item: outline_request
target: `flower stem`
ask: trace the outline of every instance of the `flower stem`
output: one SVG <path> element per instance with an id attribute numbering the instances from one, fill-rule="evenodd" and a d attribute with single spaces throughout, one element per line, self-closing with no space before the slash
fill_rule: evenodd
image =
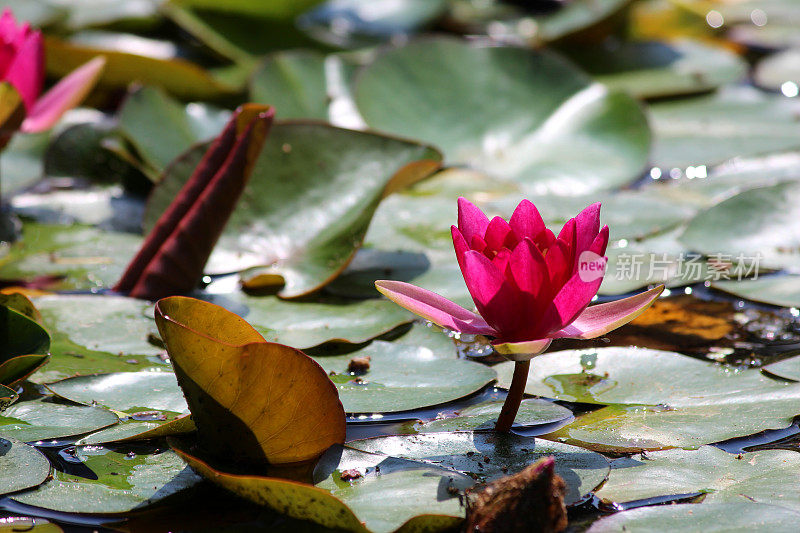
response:
<path id="1" fill-rule="evenodd" d="M 495 426 L 495 431 L 500 432 L 509 432 L 517 414 L 524 393 L 530 366 L 530 360 L 515 362 L 514 371 L 510 388 L 508 394 L 502 407 L 501 412 Z"/>

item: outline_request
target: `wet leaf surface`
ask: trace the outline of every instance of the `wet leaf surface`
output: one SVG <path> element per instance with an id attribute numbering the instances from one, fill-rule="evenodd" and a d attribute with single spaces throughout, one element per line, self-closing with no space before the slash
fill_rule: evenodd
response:
<path id="1" fill-rule="evenodd" d="M 32 400 L 17 403 L 5 410 L 0 417 L 0 435 L 25 442 L 41 441 L 84 434 L 118 423 L 118 417 L 113 413 L 100 408 L 87 406 L 76 406 L 57 403 L 50 401 Z"/>
<path id="2" fill-rule="evenodd" d="M 2 437 L 0 441 L 0 494 L 7 494 L 37 486 L 44 482 L 50 474 L 51 467 L 48 459 L 34 448 L 12 438 Z"/>
<path id="3" fill-rule="evenodd" d="M 348 442 L 348 446 L 368 452 L 377 453 L 425 462 L 464 473 L 480 483 L 490 482 L 503 476 L 517 473 L 543 457 L 553 456 L 556 462 L 555 471 L 567 484 L 565 503 L 569 505 L 579 502 L 605 481 L 608 471 L 608 462 L 602 455 L 580 448 L 563 444 L 509 434 L 456 432 L 425 435 L 390 436 Z"/>
<path id="4" fill-rule="evenodd" d="M 139 371 L 89 375 L 74 377 L 47 384 L 48 388 L 58 395 L 75 402 L 90 405 L 94 403 L 118 411 L 130 412 L 160 410 L 182 413 L 188 411 L 183 394 L 173 373 L 168 371 Z"/>

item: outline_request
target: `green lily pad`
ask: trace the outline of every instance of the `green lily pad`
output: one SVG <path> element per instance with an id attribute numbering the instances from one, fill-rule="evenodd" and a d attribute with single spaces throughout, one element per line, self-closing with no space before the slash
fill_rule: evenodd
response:
<path id="1" fill-rule="evenodd" d="M 298 18 L 298 25 L 315 38 L 332 46 L 351 48 L 361 47 L 416 33 L 428 26 L 443 14 L 447 8 L 447 0 L 335 0 L 326 2 Z"/>
<path id="2" fill-rule="evenodd" d="M 155 25 L 158 19 L 158 7 L 166 0 L 150 0 L 146 2 L 117 2 L 113 0 L 60 0 L 38 1 L 34 0 L 33 4 L 51 4 L 56 7 L 64 10 L 66 17 L 58 22 L 70 31 L 90 27 L 99 27 L 111 25 L 135 28 L 141 30 Z"/>
<path id="3" fill-rule="evenodd" d="M 51 333 L 51 362 L 33 378 L 40 383 L 78 374 L 93 374 L 98 372 L 133 371 L 166 364 L 160 357 L 165 353 L 163 348 L 151 343 L 159 337 L 148 302 L 126 297 L 107 295 L 48 295 L 35 298 L 35 304 L 42 314 L 43 324 Z"/>
<path id="4" fill-rule="evenodd" d="M 763 366 L 762 370 L 772 375 L 785 379 L 796 381 L 800 381 L 800 356 L 796 356 Z"/>
<path id="5" fill-rule="evenodd" d="M 755 398 L 762 394 L 780 394 L 793 389 L 765 377 L 756 371 L 740 371 L 714 363 L 701 361 L 678 353 L 630 347 L 611 347 L 605 348 L 551 352 L 537 357 L 531 367 L 525 391 L 526 393 L 569 401 L 598 404 L 644 405 L 678 407 L 708 405 L 718 405 L 729 402 L 728 398 L 751 395 Z M 515 363 L 505 362 L 493 367 L 497 372 L 499 386 L 508 388 Z"/>
<path id="6" fill-rule="evenodd" d="M 683 170 L 690 166 L 704 165 L 709 166 L 737 157 L 748 157 L 800 148 L 800 123 L 793 118 L 798 109 L 797 104 L 781 96 L 768 95 L 747 86 L 723 89 L 713 95 L 655 103 L 649 107 L 650 122 L 654 135 L 654 143 L 651 161 L 654 166 L 666 170 L 676 168 Z"/>
<path id="7" fill-rule="evenodd" d="M 182 104 L 168 96 L 163 90 L 155 87 L 142 87 L 129 94 L 119 112 L 119 127 L 121 132 L 133 145 L 137 153 L 143 160 L 149 175 L 159 177 L 166 167 L 176 158 L 192 146 L 198 143 L 208 141 L 218 135 L 230 117 L 229 111 L 201 103 Z"/>
<path id="8" fill-rule="evenodd" d="M 624 531 L 634 533 L 656 533 L 666 531 L 680 531 L 688 533 L 720 533 L 734 531 L 768 531 L 778 533 L 790 533 L 796 530 L 800 514 L 783 507 L 743 502 L 745 503 L 686 504 L 645 507 L 618 513 L 604 518 L 593 524 L 587 533 L 606 533 Z"/>
<path id="9" fill-rule="evenodd" d="M 688 225 L 680 238 L 683 243 L 692 250 L 707 254 L 728 255 L 723 260 L 746 263 L 754 268 L 790 268 L 800 261 L 800 234 L 794 229 L 800 210 L 797 203 L 800 198 L 800 185 L 790 182 L 746 190 L 698 214 Z"/>
<path id="10" fill-rule="evenodd" d="M 253 102 L 269 104 L 276 109 L 276 116 L 281 119 L 290 118 L 313 118 L 323 120 L 328 120 L 328 96 L 325 69 L 326 59 L 324 55 L 314 51 L 301 50 L 281 52 L 270 56 L 263 61 L 253 75 L 250 84 L 250 95 Z"/>
<path id="11" fill-rule="evenodd" d="M 748 300 L 784 307 L 800 307 L 800 276 L 788 274 L 777 274 L 753 279 L 719 281 L 712 283 L 712 287 Z"/>
<path id="12" fill-rule="evenodd" d="M 743 503 L 748 502 L 776 505 L 800 512 L 800 497 L 790 489 L 800 483 L 800 454 L 787 450 L 767 450 L 736 455 L 711 446 L 705 446 L 695 450 L 684 450 L 678 449 L 653 452 L 641 460 L 634 457 L 616 459 L 611 462 L 612 469 L 608 480 L 596 494 L 600 498 L 621 502 L 668 495 L 706 492 L 704 503 L 719 502 Z"/>
<path id="13" fill-rule="evenodd" d="M 646 119 L 638 103 L 625 93 L 610 92 L 560 58 L 546 52 L 504 47 L 478 47 L 446 38 L 417 41 L 383 54 L 361 72 L 354 93 L 358 109 L 370 127 L 433 143 L 442 148 L 449 163 L 465 163 L 486 171 L 493 176 L 518 182 L 528 193 L 582 194 L 611 188 L 628 183 L 640 175 L 646 163 L 650 140 Z"/>
<path id="14" fill-rule="evenodd" d="M 180 56 L 174 43 L 128 34 L 94 30 L 86 30 L 73 34 L 66 41 L 50 35 L 46 37 L 46 59 L 48 73 L 60 78 L 97 55 L 105 55 L 107 62 L 99 81 L 98 86 L 116 89 L 127 87 L 134 79 L 146 84 L 158 85 L 175 95 L 185 99 L 205 99 L 216 98 L 235 92 L 235 87 L 228 86 L 210 72 Z"/>
<path id="15" fill-rule="evenodd" d="M 767 89 L 780 91 L 789 96 L 797 96 L 798 87 L 800 86 L 800 48 L 794 48 L 777 53 L 761 60 L 756 66 L 754 73 L 754 80 L 756 84 Z"/>
<path id="16" fill-rule="evenodd" d="M 217 295 L 196 294 L 201 298 L 226 308 L 244 318 L 269 341 L 276 342 L 301 349 L 311 348 L 331 341 L 357 344 L 362 343 L 412 321 L 414 316 L 387 300 L 350 300 L 329 298 L 319 301 L 294 302 L 281 300 L 273 296 L 249 296 L 241 292 Z"/>
<path id="17" fill-rule="evenodd" d="M 273 0 L 269 2 L 263 2 L 259 0 L 229 0 L 223 3 L 212 0 L 176 0 L 177 4 L 185 7 L 209 9 L 223 13 L 229 12 L 249 16 L 256 16 L 286 21 L 290 21 L 300 14 L 320 3 L 323 0 Z"/>
<path id="18" fill-rule="evenodd" d="M 501 27 L 492 31 L 496 36 L 514 40 L 523 40 L 535 44 L 574 39 L 582 42 L 585 33 L 591 41 L 592 33 L 608 33 L 601 28 L 611 25 L 611 21 L 619 15 L 630 4 L 630 0 L 573 0 L 569 3 L 559 4 L 554 9 L 546 10 L 547 5 L 527 4 L 517 2 L 517 5 L 526 6 L 533 9 L 527 10 L 510 5 L 511 2 L 464 0 L 452 1 L 451 16 L 469 32 L 474 32 L 488 29 L 489 24 L 500 22 Z"/>
<path id="19" fill-rule="evenodd" d="M 62 512 L 93 514 L 109 514 L 124 513 L 145 508 L 189 489 L 201 480 L 176 454 L 170 451 L 155 453 L 151 450 L 128 447 L 111 448 L 96 446 L 76 447 L 75 457 L 81 461 L 83 468 L 81 472 L 74 474 L 56 471 L 53 479 L 36 489 L 12 495 L 14 500 L 29 505 Z"/>
<path id="20" fill-rule="evenodd" d="M 64 279 L 55 284 L 52 288 L 65 290 L 70 289 L 93 289 L 110 286 L 119 278 L 142 241 L 142 237 L 126 233 L 103 231 L 97 228 L 78 225 L 63 226 L 29 222 L 23 225 L 22 238 L 6 249 L 0 249 L 0 279 L 28 279 L 40 276 L 64 276 Z"/>
<path id="21" fill-rule="evenodd" d="M 63 18 L 66 14 L 66 10 L 62 7 L 58 6 L 51 2 L 36 1 L 32 2 L 28 0 L 5 0 L 4 5 L 10 8 L 18 20 L 28 21 L 32 27 L 43 27 L 51 24 Z"/>
<path id="22" fill-rule="evenodd" d="M 97 404 L 118 411 L 133 412 L 157 410 L 184 413 L 189 411 L 183 395 L 173 372 L 142 371 L 144 372 L 125 372 L 80 376 L 48 384 L 47 387 L 57 395 L 75 402 L 88 405 Z"/>
<path id="23" fill-rule="evenodd" d="M 92 445 L 157 438 L 193 432 L 196 428 L 189 415 L 181 415 L 174 413 L 155 411 L 137 413 L 137 416 L 122 421 L 114 426 L 95 432 L 76 441 L 76 445 Z"/>
<path id="24" fill-rule="evenodd" d="M 114 215 L 113 198 L 121 196 L 122 188 L 117 186 L 92 188 L 88 190 L 58 190 L 41 193 L 30 192 L 18 194 L 12 198 L 11 204 L 15 212 L 22 217 L 35 220 L 42 223 L 61 224 L 67 225 L 74 223 L 89 225 L 99 225 L 105 222 L 110 222 Z"/>
<path id="25" fill-rule="evenodd" d="M 50 140 L 50 132 L 44 132 L 33 134 L 15 134 L 9 143 L 0 153 L 0 174 L 2 178 L 0 182 L 0 195 L 7 198 L 16 192 L 26 188 L 41 180 L 44 172 L 42 160 Z"/>
<path id="26" fill-rule="evenodd" d="M 46 457 L 34 448 L 12 438 L 0 438 L 0 496 L 33 487 L 43 484 L 50 474 L 50 464 Z"/>
<path id="27" fill-rule="evenodd" d="M 747 75 L 747 63 L 737 55 L 725 49 L 686 39 L 681 39 L 673 42 L 636 41 L 616 42 L 598 46 L 577 46 L 566 50 L 567 56 L 605 85 L 613 89 L 626 91 L 640 98 L 652 98 L 706 92 L 726 83 L 734 83 Z"/>
<path id="28" fill-rule="evenodd" d="M 350 354 L 338 356 L 319 356 L 314 358 L 330 376 L 339 389 L 339 397 L 347 413 L 367 413 L 396 412 L 431 406 L 461 398 L 479 390 L 495 378 L 494 370 L 484 365 L 456 358 L 451 354 L 437 354 L 426 346 L 416 346 L 378 341 L 374 341 L 368 346 Z M 369 370 L 362 374 L 348 373 L 348 365 L 353 357 L 371 357 Z"/>
<path id="29" fill-rule="evenodd" d="M 556 473 L 564 479 L 567 485 L 566 505 L 572 505 L 582 500 L 605 481 L 609 471 L 608 461 L 602 455 L 580 448 L 559 443 L 507 434 L 457 432 L 425 435 L 386 436 L 348 442 L 348 446 L 365 451 L 425 462 L 461 472 L 482 483 L 489 482 L 504 476 L 514 474 L 540 459 L 549 456 L 554 456 Z"/>
<path id="30" fill-rule="evenodd" d="M 114 413 L 96 407 L 64 405 L 50 401 L 32 400 L 17 403 L 5 410 L 0 418 L 0 435 L 26 442 L 40 441 L 78 435 L 91 432 L 118 423 L 118 418 Z"/>
<path id="31" fill-rule="evenodd" d="M 226 273 L 252 267 L 269 267 L 244 274 L 251 287 L 280 284 L 276 275 L 285 282 L 279 296 L 290 298 L 306 295 L 317 290 L 337 276 L 344 268 L 360 245 L 373 214 L 382 198 L 396 190 L 428 176 L 439 167 L 441 156 L 431 147 L 376 134 L 346 130 L 318 123 L 286 122 L 274 126 L 256 164 L 251 178 L 206 267 L 209 273 Z M 174 193 L 189 177 L 188 166 L 173 166 L 150 196 L 144 225 L 149 228 L 174 197 Z"/>
<path id="32" fill-rule="evenodd" d="M 456 431 L 492 431 L 503 404 L 502 400 L 492 400 L 461 409 L 456 416 L 436 419 L 416 424 L 413 429 L 419 433 L 449 432 Z M 544 400 L 531 398 L 522 400 L 513 427 L 515 428 L 551 424 L 572 418 L 572 412 L 563 406 Z"/>
<path id="33" fill-rule="evenodd" d="M 731 394 L 712 402 L 689 406 L 674 407 L 646 405 L 612 405 L 577 417 L 575 421 L 544 437 L 605 453 L 635 453 L 645 450 L 658 450 L 677 447 L 694 448 L 707 444 L 745 436 L 769 429 L 784 429 L 790 426 L 797 413 L 797 403 L 800 396 L 800 387 L 794 386 L 778 391 Z"/>
<path id="34" fill-rule="evenodd" d="M 456 526 L 462 521 L 465 511 L 458 494 L 475 483 L 472 479 L 455 471 L 420 462 L 370 453 L 345 447 L 340 457 L 337 450 L 330 451 L 319 461 L 314 477 L 326 475 L 325 479 L 314 484 L 318 487 L 325 489 L 345 503 L 371 532 L 386 532 L 400 530 L 402 525 L 404 531 L 437 531 Z M 341 479 L 344 471 L 357 472 L 361 476 L 351 481 Z M 393 502 L 388 506 L 379 502 Z"/>
<path id="35" fill-rule="evenodd" d="M 10 385 L 26 378 L 47 361 L 50 344 L 50 337 L 45 329 L 32 319 L 15 310 L 0 304 L 0 360 L 0 383 Z"/>

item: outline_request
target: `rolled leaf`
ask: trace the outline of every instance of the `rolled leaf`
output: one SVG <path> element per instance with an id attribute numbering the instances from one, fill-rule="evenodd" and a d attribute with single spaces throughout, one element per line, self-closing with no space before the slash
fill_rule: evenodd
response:
<path id="1" fill-rule="evenodd" d="M 223 131 L 206 153 L 189 180 L 159 219 L 114 289 L 119 292 L 127 292 L 131 297 L 153 300 L 172 295 L 185 293 L 196 287 L 202 278 L 203 268 L 239 199 L 266 138 L 274 116 L 274 110 L 267 106 L 248 104 L 238 108 Z"/>

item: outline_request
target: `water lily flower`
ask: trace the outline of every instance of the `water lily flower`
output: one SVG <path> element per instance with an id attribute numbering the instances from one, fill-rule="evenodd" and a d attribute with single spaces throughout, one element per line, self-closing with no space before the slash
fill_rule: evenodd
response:
<path id="1" fill-rule="evenodd" d="M 14 88 L 24 106 L 25 116 L 19 129 L 27 133 L 41 132 L 52 127 L 65 112 L 79 103 L 93 87 L 100 75 L 105 64 L 105 58 L 101 57 L 94 58 L 71 73 L 60 81 L 45 94 L 40 96 L 44 84 L 45 74 L 44 48 L 41 31 L 33 30 L 27 22 L 18 25 L 15 17 L 10 9 L 6 8 L 0 16 L 0 82 L 7 83 Z"/>
<path id="2" fill-rule="evenodd" d="M 461 271 L 478 312 L 474 313 L 433 292 L 400 281 L 378 280 L 375 288 L 394 302 L 440 326 L 467 334 L 490 336 L 495 351 L 516 362 L 511 388 L 496 428 L 505 431 L 510 428 L 522 397 L 531 359 L 546 350 L 555 338 L 592 339 L 624 325 L 644 312 L 663 291 L 661 286 L 631 297 L 589 307 L 602 282 L 607 260 L 604 256 L 609 238 L 608 226 L 600 227 L 600 203 L 590 205 L 564 225 L 558 236 L 548 229 L 535 205 L 527 200 L 521 201 L 508 221 L 496 216 L 491 220 L 478 208 L 462 197 L 458 199 L 458 225 L 451 228 L 455 252 Z"/>

